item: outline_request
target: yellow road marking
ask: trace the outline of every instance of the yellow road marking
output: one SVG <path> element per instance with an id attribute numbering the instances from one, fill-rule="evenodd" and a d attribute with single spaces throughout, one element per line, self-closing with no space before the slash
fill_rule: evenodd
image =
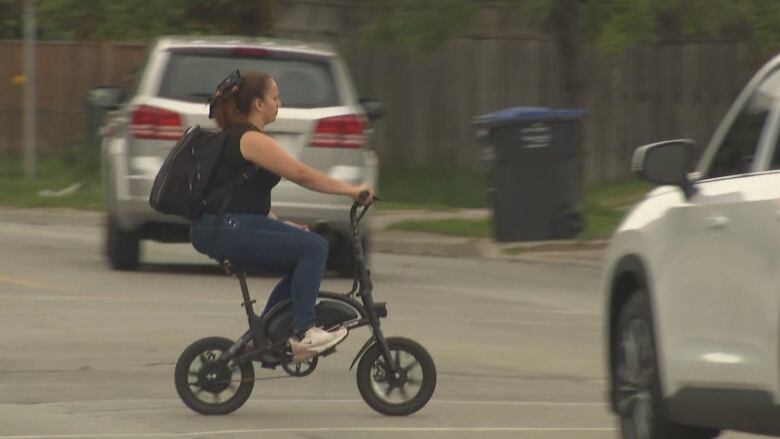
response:
<path id="1" fill-rule="evenodd" d="M 49 290 L 72 293 L 76 291 L 54 285 L 43 283 L 38 282 L 30 280 L 22 279 L 11 278 L 6 276 L 0 275 L 0 283 L 8 284 L 11 285 L 20 286 L 38 289 Z"/>

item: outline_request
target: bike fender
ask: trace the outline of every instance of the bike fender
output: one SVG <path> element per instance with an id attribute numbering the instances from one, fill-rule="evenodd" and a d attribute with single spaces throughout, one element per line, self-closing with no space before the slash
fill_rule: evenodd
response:
<path id="1" fill-rule="evenodd" d="M 356 356 L 352 362 L 350 367 L 349 370 L 353 370 L 352 369 L 356 363 L 365 353 L 370 347 L 376 343 L 376 338 L 372 335 L 365 343 L 359 351 Z"/>

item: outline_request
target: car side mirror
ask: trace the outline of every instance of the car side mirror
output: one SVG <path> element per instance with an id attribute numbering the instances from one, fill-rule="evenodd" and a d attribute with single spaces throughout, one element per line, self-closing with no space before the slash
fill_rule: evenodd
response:
<path id="1" fill-rule="evenodd" d="M 360 99 L 360 103 L 363 107 L 366 114 L 370 122 L 376 120 L 380 118 L 384 115 L 384 109 L 382 104 L 378 101 L 371 99 Z"/>
<path id="2" fill-rule="evenodd" d="M 688 200 L 696 191 L 688 175 L 693 163 L 695 142 L 688 139 L 678 139 L 645 145 L 637 148 L 633 155 L 632 170 L 645 180 L 654 184 L 667 185 L 674 185 L 680 187 Z"/>
<path id="3" fill-rule="evenodd" d="M 99 108 L 109 110 L 116 110 L 124 99 L 124 93 L 119 87 L 109 86 L 100 86 L 90 90 L 88 94 L 88 101 L 90 105 Z"/>

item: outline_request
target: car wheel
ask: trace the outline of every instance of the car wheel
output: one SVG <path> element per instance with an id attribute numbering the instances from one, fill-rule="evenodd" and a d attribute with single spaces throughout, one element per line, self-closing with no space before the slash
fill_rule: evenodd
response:
<path id="1" fill-rule="evenodd" d="M 125 231 L 117 224 L 115 220 L 109 217 L 106 224 L 106 251 L 107 257 L 112 268 L 118 270 L 133 270 L 137 268 L 139 264 L 140 240 L 137 233 Z"/>
<path id="2" fill-rule="evenodd" d="M 348 236 L 343 236 L 333 242 L 330 254 L 330 265 L 340 278 L 353 278 L 355 275 L 355 259 L 353 254 L 352 241 Z M 368 265 L 369 254 L 368 239 L 364 237 L 361 241 L 363 249 L 365 263 Z"/>
<path id="3" fill-rule="evenodd" d="M 612 378 L 615 391 L 617 413 L 619 417 L 621 437 L 627 439 L 708 439 L 717 436 L 716 430 L 680 425 L 672 422 L 668 419 L 663 401 L 660 383 L 649 299 L 643 292 L 636 292 L 620 310 L 616 331 L 611 338 L 612 350 L 615 355 L 614 369 Z"/>

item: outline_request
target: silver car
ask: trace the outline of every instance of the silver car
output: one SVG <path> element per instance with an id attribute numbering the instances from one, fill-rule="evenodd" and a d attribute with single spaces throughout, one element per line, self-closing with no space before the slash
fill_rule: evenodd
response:
<path id="1" fill-rule="evenodd" d="M 346 66 L 335 50 L 325 45 L 282 40 L 203 37 L 171 37 L 158 40 L 151 48 L 134 90 L 102 130 L 102 172 L 106 194 L 106 255 L 113 269 L 130 270 L 138 268 L 140 257 L 140 241 L 146 239 L 165 242 L 187 242 L 189 225 L 181 219 L 156 213 L 149 205 L 149 195 L 153 181 L 167 153 L 188 126 L 199 124 L 202 128 L 217 128 L 209 118 L 206 100 L 217 84 L 232 71 L 262 70 L 274 77 L 279 86 L 282 105 L 277 118 L 266 130 L 291 155 L 334 178 L 353 184 L 366 183 L 376 188 L 378 177 L 376 154 L 369 145 L 370 133 L 369 122 L 380 115 L 379 103 L 368 100 L 359 100 Z M 272 209 L 280 218 L 308 225 L 310 229 L 325 236 L 330 244 L 329 267 L 344 276 L 352 273 L 353 263 L 349 238 L 348 209 L 350 202 L 346 197 L 319 194 L 282 179 L 272 193 Z"/>

